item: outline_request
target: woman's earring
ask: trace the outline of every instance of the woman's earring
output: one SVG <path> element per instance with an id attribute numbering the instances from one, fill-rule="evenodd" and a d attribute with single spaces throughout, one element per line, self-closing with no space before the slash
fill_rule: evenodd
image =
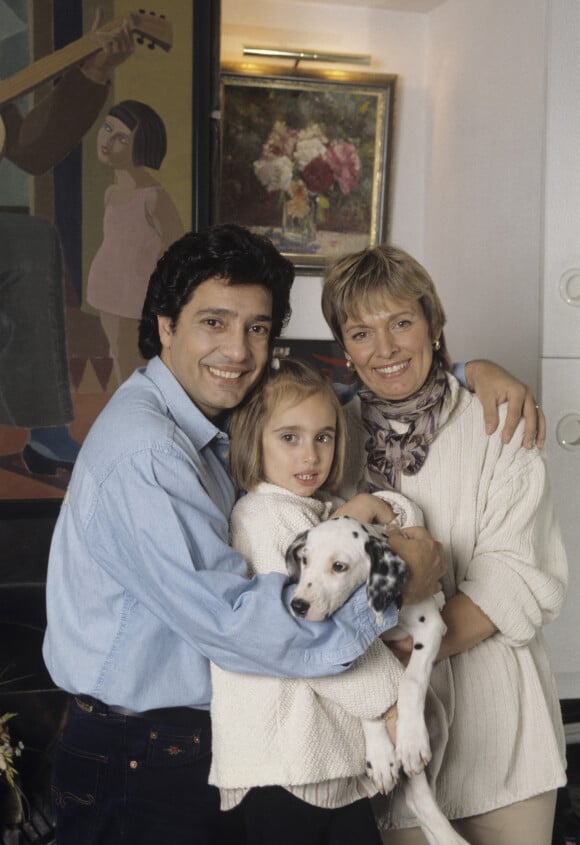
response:
<path id="1" fill-rule="evenodd" d="M 349 357 L 346 357 L 346 368 L 350 370 L 354 370 L 354 365 L 352 361 Z"/>
<path id="2" fill-rule="evenodd" d="M 439 340 L 437 338 L 433 343 L 432 345 L 435 352 L 437 352 L 440 350 L 441 346 L 441 344 Z"/>

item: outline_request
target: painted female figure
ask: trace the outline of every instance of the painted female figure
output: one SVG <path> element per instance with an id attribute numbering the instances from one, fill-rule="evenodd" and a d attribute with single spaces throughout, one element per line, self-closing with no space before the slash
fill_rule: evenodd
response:
<path id="1" fill-rule="evenodd" d="M 103 241 L 93 260 L 89 273 L 87 292 L 87 302 L 99 311 L 101 323 L 109 344 L 114 376 L 118 385 L 143 363 L 138 351 L 137 336 L 139 321 L 150 275 L 158 259 L 170 244 L 183 234 L 184 229 L 178 212 L 169 194 L 150 173 L 147 167 L 158 171 L 166 154 L 167 142 L 165 126 L 160 116 L 149 105 L 133 100 L 124 100 L 110 109 L 97 136 L 97 151 L 100 162 L 114 169 L 115 183 L 106 189 L 104 200 Z"/>

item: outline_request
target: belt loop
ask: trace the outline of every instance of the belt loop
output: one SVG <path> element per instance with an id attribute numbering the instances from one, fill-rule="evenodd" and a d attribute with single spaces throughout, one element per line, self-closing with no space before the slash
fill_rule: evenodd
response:
<path id="1" fill-rule="evenodd" d="M 75 696 L 74 700 L 78 707 L 84 712 L 89 713 L 93 713 L 94 709 L 94 705 L 85 700 L 79 696 Z"/>

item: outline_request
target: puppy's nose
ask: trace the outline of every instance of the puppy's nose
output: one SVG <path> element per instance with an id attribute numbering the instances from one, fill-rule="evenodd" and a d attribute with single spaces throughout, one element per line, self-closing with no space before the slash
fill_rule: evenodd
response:
<path id="1" fill-rule="evenodd" d="M 290 603 L 293 613 L 298 617 L 305 617 L 307 613 L 310 606 L 310 603 L 302 599 L 294 598 Z"/>

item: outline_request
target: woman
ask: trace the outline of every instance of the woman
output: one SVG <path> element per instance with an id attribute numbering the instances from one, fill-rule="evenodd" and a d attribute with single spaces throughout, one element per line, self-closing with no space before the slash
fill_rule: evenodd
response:
<path id="1" fill-rule="evenodd" d="M 557 788 L 565 783 L 565 747 L 558 699 L 543 640 L 541 626 L 555 618 L 563 603 L 567 580 L 565 553 L 553 512 L 544 463 L 537 449 L 519 449 L 519 437 L 504 445 L 497 431 L 490 438 L 485 434 L 480 404 L 449 374 L 449 360 L 443 330 L 446 317 L 430 276 L 418 262 L 398 248 L 381 246 L 341 258 L 326 273 L 322 299 L 323 313 L 360 383 L 358 393 L 346 408 L 351 435 L 345 494 L 394 487 L 422 508 L 429 531 L 442 543 L 449 569 L 443 581 L 447 602 L 442 614 L 448 627 L 431 684 L 447 710 L 449 740 L 435 787 L 439 804 L 461 834 L 474 845 L 550 845 Z M 385 843 L 396 845 L 427 842 L 397 793 L 388 806 L 378 810 Z"/>

